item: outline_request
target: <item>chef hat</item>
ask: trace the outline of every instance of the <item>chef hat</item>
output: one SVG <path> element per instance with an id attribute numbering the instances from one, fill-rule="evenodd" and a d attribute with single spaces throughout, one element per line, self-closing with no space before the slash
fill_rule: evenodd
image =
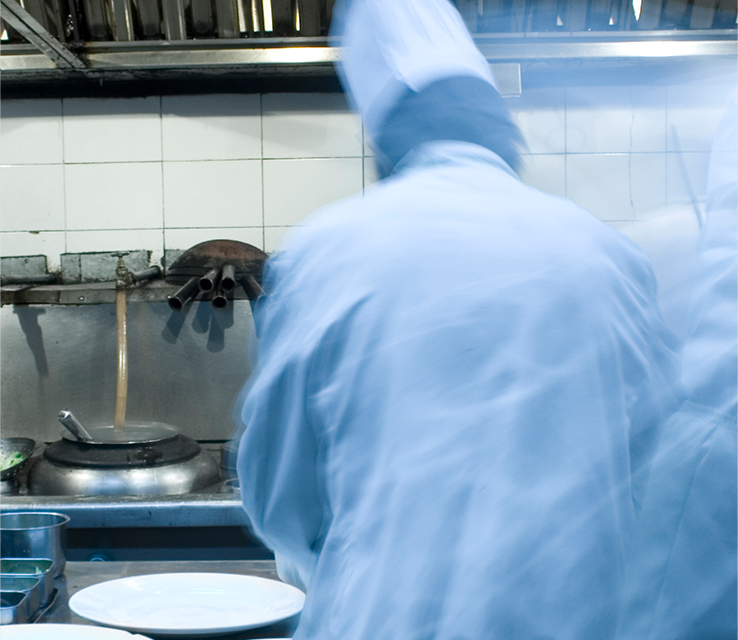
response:
<path id="1" fill-rule="evenodd" d="M 344 0 L 335 7 L 331 33 L 334 45 L 342 47 L 339 75 L 355 108 L 363 117 L 370 136 L 375 144 L 380 173 L 389 173 L 402 156 L 419 143 L 432 140 L 447 139 L 473 142 L 492 149 L 514 168 L 519 160 L 517 148 L 521 141 L 520 135 L 495 87 L 488 62 L 476 47 L 459 13 L 448 0 Z"/>

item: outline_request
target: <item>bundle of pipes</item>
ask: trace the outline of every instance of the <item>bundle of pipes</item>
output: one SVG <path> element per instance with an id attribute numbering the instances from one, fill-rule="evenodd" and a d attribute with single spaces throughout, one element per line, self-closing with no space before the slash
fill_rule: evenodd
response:
<path id="1" fill-rule="evenodd" d="M 212 268 L 204 275 L 200 277 L 194 276 L 189 280 L 173 295 L 168 300 L 170 308 L 178 312 L 199 293 L 207 294 L 212 293 L 211 303 L 214 308 L 221 310 L 227 307 L 228 301 L 237 285 L 241 285 L 249 299 L 254 300 L 262 293 L 260 286 L 252 275 L 246 274 L 237 279 L 236 268 L 233 264 L 226 264 L 221 267 Z"/>

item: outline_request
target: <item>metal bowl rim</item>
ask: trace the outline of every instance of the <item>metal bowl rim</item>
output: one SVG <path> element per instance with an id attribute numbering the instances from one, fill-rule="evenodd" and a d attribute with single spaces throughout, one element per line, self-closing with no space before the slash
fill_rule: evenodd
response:
<path id="1" fill-rule="evenodd" d="M 181 435 L 177 428 L 169 424 L 158 422 L 140 422 L 132 421 L 125 424 L 124 433 L 127 428 L 131 434 L 137 429 L 140 429 L 145 432 L 147 428 L 153 428 L 154 431 L 159 431 L 159 434 L 154 436 L 133 438 L 126 440 L 116 440 L 96 439 L 96 435 L 112 433 L 116 433 L 116 428 L 112 425 L 101 425 L 88 427 L 88 431 L 93 438 L 91 441 L 80 441 L 66 429 L 61 432 L 62 439 L 79 444 L 95 446 L 122 446 L 146 444 L 151 444 L 170 440 Z"/>
<path id="2" fill-rule="evenodd" d="M 61 519 L 61 521 L 56 523 L 44 525 L 30 526 L 0 526 L 0 529 L 4 531 L 27 531 L 47 529 L 65 526 L 70 522 L 71 518 L 65 514 L 57 512 L 41 511 L 5 511 L 0 514 L 0 525 L 3 519 L 12 516 L 53 516 Z"/>
<path id="3" fill-rule="evenodd" d="M 46 562 L 51 563 L 49 567 L 39 574 L 32 574 L 16 572 L 3 572 L 0 569 L 0 576 L 31 576 L 39 578 L 45 576 L 51 572 L 54 564 L 54 560 L 50 558 L 22 557 L 10 557 L 0 556 L 0 561 L 8 561 L 31 562 Z"/>

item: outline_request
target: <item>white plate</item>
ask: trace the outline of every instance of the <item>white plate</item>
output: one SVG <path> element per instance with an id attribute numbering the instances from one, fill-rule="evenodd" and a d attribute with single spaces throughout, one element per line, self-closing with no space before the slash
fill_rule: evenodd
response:
<path id="1" fill-rule="evenodd" d="M 24 625 L 10 625 L 2 628 L 2 640 L 144 640 L 144 636 L 138 635 L 133 635 L 126 631 L 114 629 L 90 626 L 66 624 L 28 624 Z"/>
<path id="2" fill-rule="evenodd" d="M 100 624 L 138 632 L 165 635 L 205 635 L 222 634 L 264 626 L 290 618 L 302 610 L 305 598 L 304 592 L 282 582 L 258 577 L 223 573 L 166 573 L 130 577 L 100 583 L 86 588 L 73 595 L 69 601 L 69 608 L 78 615 Z"/>

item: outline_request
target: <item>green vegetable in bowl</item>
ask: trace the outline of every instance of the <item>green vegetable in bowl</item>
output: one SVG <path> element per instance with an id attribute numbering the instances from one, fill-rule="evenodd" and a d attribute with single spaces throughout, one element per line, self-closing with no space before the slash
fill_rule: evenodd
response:
<path id="1" fill-rule="evenodd" d="M 35 575 L 43 574 L 51 568 L 53 563 L 51 560 L 43 559 L 32 559 L 28 560 L 20 559 L 9 559 L 0 559 L 0 574 Z"/>
<path id="2" fill-rule="evenodd" d="M 18 464 L 24 460 L 26 456 L 20 452 L 16 451 L 11 454 L 5 456 L 0 459 L 0 471 L 6 470 Z"/>

